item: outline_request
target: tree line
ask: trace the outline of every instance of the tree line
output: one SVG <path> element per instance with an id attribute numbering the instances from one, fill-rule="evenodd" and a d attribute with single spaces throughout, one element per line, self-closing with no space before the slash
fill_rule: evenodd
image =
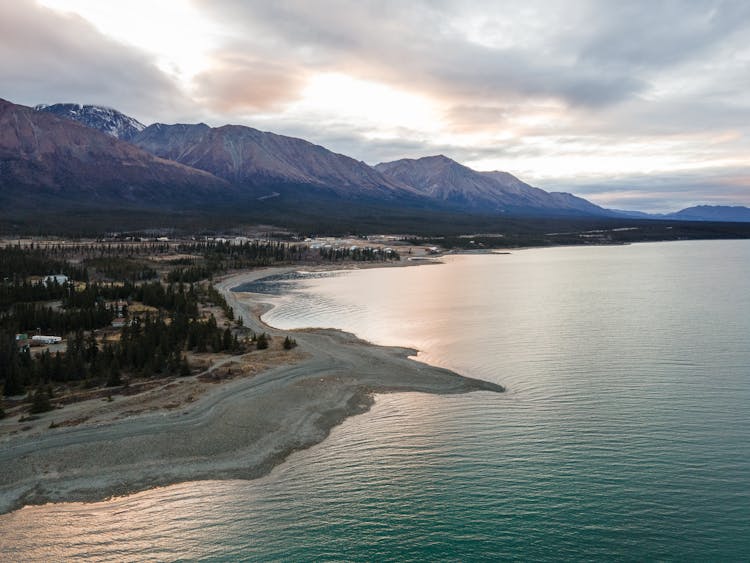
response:
<path id="1" fill-rule="evenodd" d="M 41 280 L 37 282 L 32 282 L 25 280 L 15 280 L 4 283 L 0 283 L 0 310 L 4 310 L 17 303 L 22 303 L 44 301 L 60 300 L 65 297 L 69 291 L 69 287 L 65 284 L 59 284 L 56 280 L 52 282 L 46 283 Z"/>
<path id="2" fill-rule="evenodd" d="M 76 266 L 56 257 L 50 257 L 46 251 L 31 247 L 19 246 L 0 247 L 0 283 L 20 283 L 30 276 L 44 276 L 54 273 L 63 273 L 71 279 L 85 281 L 89 278 L 85 267 Z"/>

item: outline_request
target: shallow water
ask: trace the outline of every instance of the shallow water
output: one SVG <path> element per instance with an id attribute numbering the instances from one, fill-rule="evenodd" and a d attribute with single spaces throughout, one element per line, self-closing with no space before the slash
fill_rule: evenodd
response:
<path id="1" fill-rule="evenodd" d="M 381 344 L 409 345 L 420 350 L 419 359 L 508 386 L 507 394 L 478 393 L 448 397 L 411 393 L 379 396 L 372 412 L 345 421 L 324 443 L 295 455 L 265 478 L 256 481 L 202 482 L 177 485 L 97 504 L 65 504 L 28 508 L 0 517 L 0 548 L 8 559 L 56 559 L 78 555 L 94 560 L 152 559 L 365 560 L 617 559 L 746 560 L 750 555 L 750 240 L 528 250 L 507 255 L 451 256 L 444 265 L 354 271 L 325 277 L 303 276 L 273 282 L 287 291 L 264 319 L 278 327 L 335 326 Z"/>

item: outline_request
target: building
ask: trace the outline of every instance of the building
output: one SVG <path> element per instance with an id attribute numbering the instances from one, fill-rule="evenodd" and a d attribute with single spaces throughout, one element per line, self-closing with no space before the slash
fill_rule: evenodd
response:
<path id="1" fill-rule="evenodd" d="M 62 338 L 58 336 L 39 335 L 35 335 L 31 337 L 31 342 L 39 345 L 56 344 L 62 342 Z"/>

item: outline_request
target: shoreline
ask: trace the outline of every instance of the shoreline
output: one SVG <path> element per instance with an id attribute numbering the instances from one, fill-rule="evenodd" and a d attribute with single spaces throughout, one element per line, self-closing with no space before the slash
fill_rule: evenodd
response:
<path id="1" fill-rule="evenodd" d="M 409 359 L 418 351 L 407 348 L 378 346 L 336 329 L 307 329 L 283 332 L 265 324 L 260 317 L 269 307 L 262 294 L 234 293 L 230 289 L 271 275 L 300 269 L 292 266 L 240 272 L 226 276 L 213 283 L 250 329 L 276 337 L 292 333 L 305 357 L 298 362 L 274 367 L 252 377 L 227 382 L 178 411 L 159 411 L 104 424 L 52 429 L 39 436 L 15 436 L 4 442 L 0 451 L 0 515 L 28 505 L 52 502 L 98 501 L 176 483 L 212 479 L 251 479 L 263 476 L 294 452 L 322 442 L 332 429 L 347 418 L 370 410 L 376 393 L 407 392 L 450 394 L 484 391 L 503 392 L 504 387 Z"/>

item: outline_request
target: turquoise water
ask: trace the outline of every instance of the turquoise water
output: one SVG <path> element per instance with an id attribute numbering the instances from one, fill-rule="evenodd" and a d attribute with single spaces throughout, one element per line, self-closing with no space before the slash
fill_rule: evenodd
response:
<path id="1" fill-rule="evenodd" d="M 411 393 L 379 396 L 372 412 L 344 421 L 323 444 L 295 454 L 266 477 L 255 481 L 201 482 L 176 485 L 102 503 L 53 505 L 24 509 L 0 518 L 0 548 L 6 559 L 49 560 L 78 556 L 94 560 L 154 559 L 275 560 L 648 560 L 741 561 L 750 556 L 750 240 L 528 250 L 506 255 L 456 256 L 437 266 L 364 270 L 278 282 L 287 290 L 265 320 L 278 327 L 335 326 L 382 344 L 410 345 L 420 350 L 420 359 L 508 386 L 507 394 L 478 393 L 448 397 Z"/>

